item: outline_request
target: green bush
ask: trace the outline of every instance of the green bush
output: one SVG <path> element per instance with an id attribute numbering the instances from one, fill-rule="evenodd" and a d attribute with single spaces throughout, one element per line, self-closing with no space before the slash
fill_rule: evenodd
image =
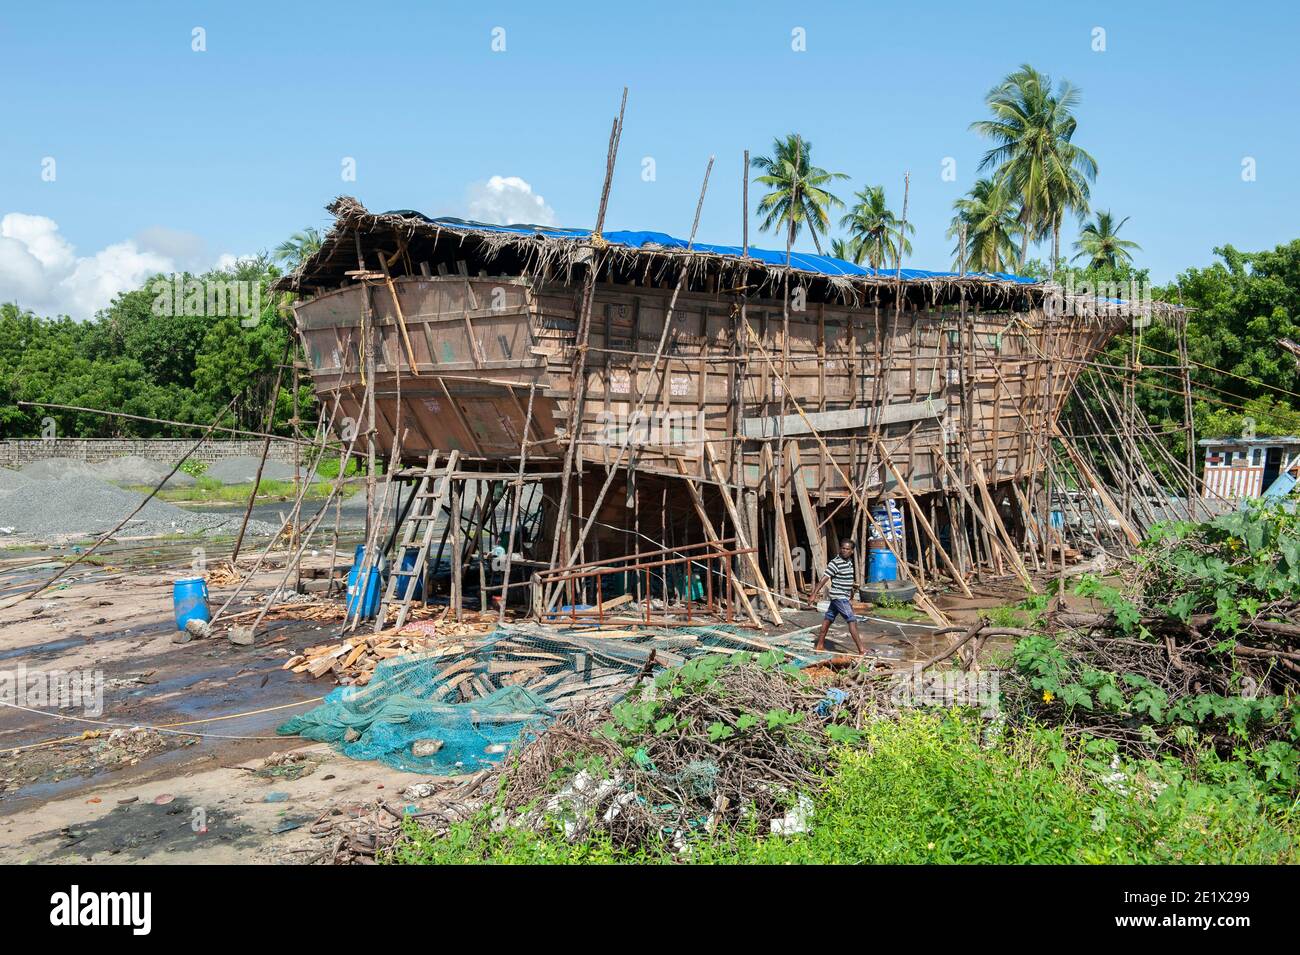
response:
<path id="1" fill-rule="evenodd" d="M 1064 745 L 1059 734 L 1045 730 L 1014 732 L 988 746 L 982 744 L 979 725 L 952 714 L 918 714 L 870 723 L 859 746 L 839 748 L 835 767 L 815 798 L 810 833 L 784 838 L 753 831 L 726 840 L 696 833 L 688 853 L 674 853 L 666 842 L 656 853 L 626 855 L 599 835 L 570 844 L 561 831 L 492 830 L 490 814 L 453 826 L 447 837 L 435 838 L 414 823 L 385 861 L 400 863 L 556 863 L 687 862 L 715 864 L 862 863 L 1207 863 L 1296 861 L 1293 814 L 1268 813 L 1251 780 L 1226 770 L 1218 781 L 1195 780 L 1178 765 L 1134 764 L 1099 775 L 1096 760 L 1082 750 Z"/>

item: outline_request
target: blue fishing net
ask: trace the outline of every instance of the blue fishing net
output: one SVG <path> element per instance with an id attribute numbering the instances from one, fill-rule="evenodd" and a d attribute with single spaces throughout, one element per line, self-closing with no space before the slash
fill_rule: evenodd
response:
<path id="1" fill-rule="evenodd" d="M 381 660 L 367 685 L 338 687 L 319 706 L 282 724 L 276 732 L 329 743 L 349 758 L 379 761 L 396 769 L 430 775 L 466 774 L 499 762 L 521 735 L 542 729 L 558 711 L 593 692 L 617 699 L 626 693 L 654 648 L 658 665 L 672 666 L 701 653 L 752 650 L 754 646 L 733 624 L 646 631 L 609 641 L 581 629 L 547 630 L 534 626 L 505 626 L 458 653 L 436 652 Z"/>
<path id="2" fill-rule="evenodd" d="M 294 735 L 331 744 L 350 759 L 377 760 L 396 769 L 432 775 L 470 773 L 499 761 L 526 726 L 543 726 L 552 716 L 546 699 L 521 686 L 506 686 L 472 701 L 445 702 L 458 691 L 445 689 L 450 678 L 441 676 L 451 664 L 446 656 L 421 655 L 381 661 L 366 687 L 337 687 L 319 706 L 286 722 L 277 729 L 279 735 Z"/>

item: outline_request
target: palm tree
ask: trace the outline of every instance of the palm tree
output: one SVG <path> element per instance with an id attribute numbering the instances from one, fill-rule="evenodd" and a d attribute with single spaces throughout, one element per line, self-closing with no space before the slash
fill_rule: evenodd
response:
<path id="1" fill-rule="evenodd" d="M 296 268 L 321 248 L 323 238 L 315 227 L 308 227 L 302 231 L 294 233 L 274 250 L 274 258 L 278 261 L 286 263 L 291 270 Z"/>
<path id="2" fill-rule="evenodd" d="M 1022 230 L 1019 220 L 1019 209 L 1005 182 L 982 178 L 977 180 L 968 195 L 954 202 L 955 215 L 946 236 L 959 242 L 953 251 L 955 267 L 970 271 L 1001 272 L 1016 258 L 1016 238 Z M 966 249 L 960 248 L 963 230 L 965 234 Z"/>
<path id="3" fill-rule="evenodd" d="M 832 240 L 830 248 L 830 256 L 856 264 L 861 264 L 862 248 L 855 242 L 837 238 Z"/>
<path id="4" fill-rule="evenodd" d="M 1053 234 L 1053 267 L 1058 256 L 1060 223 L 1067 210 L 1083 216 L 1088 212 L 1089 182 L 1096 178 L 1097 163 L 1089 153 L 1072 142 L 1078 124 L 1072 112 L 1079 102 L 1079 91 L 1064 80 L 1053 91 L 1050 77 L 1025 64 L 986 94 L 986 103 L 995 118 L 972 123 L 970 127 L 996 143 L 984 156 L 979 168 L 995 170 L 995 178 L 1004 182 L 1020 203 L 1021 240 L 1019 262 L 1023 266 L 1029 241 Z"/>
<path id="5" fill-rule="evenodd" d="M 1098 210 L 1094 221 L 1087 223 L 1082 229 L 1079 240 L 1074 243 L 1074 247 L 1078 252 L 1071 261 L 1076 261 L 1087 256 L 1089 269 L 1095 269 L 1104 266 L 1115 268 L 1120 262 L 1131 263 L 1132 257 L 1130 250 L 1141 250 L 1140 245 L 1133 241 L 1118 238 L 1118 232 L 1129 219 L 1129 216 L 1116 223 L 1111 212 Z"/>
<path id="6" fill-rule="evenodd" d="M 753 157 L 751 165 L 764 173 L 755 181 L 772 189 L 759 201 L 758 210 L 764 217 L 760 225 L 764 232 L 784 225 L 788 232 L 787 240 L 792 245 L 801 228 L 807 226 L 819 254 L 822 250 L 818 236 L 829 227 L 829 209 L 843 206 L 842 201 L 825 188 L 836 179 L 848 179 L 846 174 L 827 171 L 811 164 L 811 144 L 794 133 L 773 141 L 772 156 Z"/>
<path id="7" fill-rule="evenodd" d="M 858 202 L 840 219 L 840 226 L 847 229 L 853 244 L 858 249 L 859 263 L 864 254 L 872 269 L 879 269 L 891 262 L 901 262 L 901 257 L 911 254 L 912 246 L 905 233 L 915 233 L 915 227 L 910 223 L 904 223 L 888 208 L 883 186 L 868 186 L 854 195 Z"/>

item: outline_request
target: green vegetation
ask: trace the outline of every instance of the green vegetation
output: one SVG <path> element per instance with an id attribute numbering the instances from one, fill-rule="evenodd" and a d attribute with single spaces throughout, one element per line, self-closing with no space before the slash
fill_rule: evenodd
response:
<path id="1" fill-rule="evenodd" d="M 959 242 L 953 251 L 954 269 L 994 273 L 1008 270 L 1017 257 L 1017 239 L 1023 232 L 1015 199 L 1006 181 L 982 178 L 976 181 L 969 194 L 954 203 L 955 216 L 946 236 Z M 964 250 L 960 242 L 964 233 L 966 244 Z"/>
<path id="2" fill-rule="evenodd" d="M 1131 250 L 1140 250 L 1140 246 L 1134 241 L 1118 238 L 1118 232 L 1128 221 L 1128 216 L 1117 222 L 1110 211 L 1098 211 L 1094 221 L 1087 223 L 1082 229 L 1079 240 L 1073 243 L 1077 253 L 1074 259 L 1086 258 L 1090 269 L 1115 268 L 1121 263 L 1132 264 Z"/>
<path id="3" fill-rule="evenodd" d="M 912 252 L 912 244 L 905 236 L 916 233 L 914 224 L 902 222 L 888 206 L 883 185 L 866 187 L 855 195 L 857 201 L 839 223 L 850 235 L 847 259 L 860 265 L 865 260 L 872 268 L 879 269 L 898 263 Z"/>
<path id="4" fill-rule="evenodd" d="M 843 207 L 843 202 L 827 189 L 835 181 L 849 178 L 844 173 L 830 172 L 813 165 L 811 159 L 811 143 L 792 132 L 787 137 L 774 139 L 771 156 L 757 156 L 752 159 L 752 166 L 764 173 L 755 179 L 758 184 L 770 187 L 770 191 L 759 201 L 758 210 L 762 217 L 761 228 L 765 231 L 777 230 L 785 232 L 789 242 L 794 243 L 803 228 L 807 228 L 819 253 L 821 249 L 819 234 L 825 233 L 829 226 L 829 209 Z"/>
<path id="5" fill-rule="evenodd" d="M 171 502 L 204 503 L 246 503 L 253 488 L 253 483 L 225 484 L 210 478 L 199 477 L 194 485 L 187 487 L 164 487 L 156 496 Z M 297 494 L 293 481 L 263 479 L 258 486 L 257 500 L 261 501 L 294 500 Z M 329 496 L 333 486 L 330 481 L 317 481 L 308 488 L 303 500 L 322 500 Z M 134 489 L 148 494 L 151 487 Z"/>
<path id="6" fill-rule="evenodd" d="M 1097 175 L 1096 159 L 1072 141 L 1078 125 L 1073 113 L 1079 102 L 1079 91 L 1064 80 L 1054 89 L 1050 77 L 1025 64 L 988 92 L 986 104 L 993 118 L 972 123 L 971 128 L 994 143 L 981 160 L 980 170 L 990 170 L 1019 202 L 1020 246 L 1019 263 L 1025 263 L 1028 243 L 1051 234 L 1053 242 L 1052 263 L 1059 261 L 1059 237 L 1062 220 L 1068 211 L 1081 216 L 1087 214 L 1091 182 Z"/>
<path id="7" fill-rule="evenodd" d="M 908 604 L 885 596 L 878 601 L 872 603 L 869 611 L 870 615 L 905 621 L 928 620 L 927 615 Z"/>
<path id="8" fill-rule="evenodd" d="M 398 863 L 925 863 L 1127 863 L 1150 864 L 1294 863 L 1300 860 L 1300 669 L 1286 665 L 1296 654 L 1300 609 L 1300 517 L 1281 506 L 1257 507 L 1202 523 L 1158 527 L 1123 574 L 1104 580 L 1085 574 L 1074 589 L 1099 611 L 1080 621 L 1054 615 L 1046 594 L 992 612 L 994 625 L 1017 623 L 1039 631 L 1017 640 L 984 699 L 918 697 L 904 676 L 863 669 L 806 671 L 784 663 L 780 652 L 701 657 L 662 674 L 604 714 L 567 715 L 515 753 L 499 774 L 496 798 L 476 815 L 437 832 L 411 820 L 383 860 Z M 934 677 L 969 682 L 982 675 L 955 670 Z"/>
<path id="9" fill-rule="evenodd" d="M 264 259 L 246 260 L 233 270 L 209 272 L 200 276 L 154 277 L 138 289 L 121 294 L 92 320 L 80 322 L 65 318 L 41 318 L 10 303 L 0 304 L 0 434 L 23 436 L 40 435 L 43 417 L 53 418 L 59 436 L 98 437 L 194 437 L 194 428 L 181 428 L 101 414 L 38 407 L 42 402 L 107 410 L 145 417 L 208 425 L 227 404 L 234 403 L 223 425 L 259 431 L 265 426 L 266 409 L 290 335 L 278 311 L 279 298 L 267 288 L 280 272 Z M 257 315 L 208 314 L 203 288 L 233 282 L 251 282 L 248 303 L 258 302 Z M 281 388 L 273 424 L 276 433 L 289 435 L 293 403 L 291 388 Z M 305 383 L 299 392 L 303 420 L 315 420 L 313 389 Z M 193 300 L 177 304 L 171 290 L 178 284 L 198 289 Z M 37 407 L 17 407 L 20 401 L 37 403 Z"/>
<path id="10" fill-rule="evenodd" d="M 1048 730 L 1013 730 L 989 747 L 974 722 L 954 714 L 911 713 L 897 720 L 873 722 L 857 745 L 837 748 L 834 768 L 815 792 L 810 832 L 778 838 L 745 828 L 727 837 L 694 841 L 690 853 L 674 852 L 669 842 L 627 853 L 604 835 L 570 842 L 558 825 L 536 830 L 492 827 L 492 811 L 453 826 L 445 836 L 436 838 L 413 822 L 386 861 L 397 863 L 543 863 L 682 862 L 702 864 L 873 863 L 1159 863 L 1296 862 L 1295 817 L 1272 810 L 1246 787 L 1203 781 L 1192 774 L 1154 764 L 1129 764 L 1116 771 Z"/>

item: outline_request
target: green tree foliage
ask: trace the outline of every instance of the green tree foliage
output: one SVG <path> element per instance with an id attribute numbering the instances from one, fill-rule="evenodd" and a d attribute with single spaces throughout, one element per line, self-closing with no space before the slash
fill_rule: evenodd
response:
<path id="1" fill-rule="evenodd" d="M 1081 231 L 1080 238 L 1074 244 L 1077 253 L 1072 260 L 1086 259 L 1090 268 L 1116 267 L 1119 263 L 1132 263 L 1131 250 L 1140 250 L 1138 243 L 1117 237 L 1119 231 L 1129 220 L 1129 216 L 1117 222 L 1111 211 L 1097 211 L 1094 221 L 1086 224 Z"/>
<path id="2" fill-rule="evenodd" d="M 995 179 L 1004 183 L 1020 204 L 1021 241 L 1020 262 L 1025 261 L 1029 240 L 1053 236 L 1053 263 L 1059 258 L 1059 232 L 1064 215 L 1069 211 L 1081 216 L 1087 214 L 1091 182 L 1097 175 L 1096 159 L 1072 141 L 1078 126 L 1073 112 L 1079 102 L 1079 90 L 1063 80 L 1054 90 L 1050 77 L 1025 64 L 988 92 L 985 100 L 993 118 L 972 123 L 971 128 L 994 143 L 981 160 L 980 168 L 993 170 Z"/>
<path id="3" fill-rule="evenodd" d="M 301 231 L 295 233 L 277 247 L 274 254 L 275 261 L 284 263 L 289 269 L 295 269 L 307 258 L 319 251 L 323 240 L 319 230 L 313 227 L 309 227 Z"/>
<path id="4" fill-rule="evenodd" d="M 855 195 L 857 201 L 841 219 L 840 225 L 848 231 L 850 237 L 851 261 L 861 264 L 864 259 L 873 269 L 881 269 L 900 262 L 912 251 L 911 241 L 905 236 L 916 233 L 913 224 L 902 222 L 888 206 L 883 186 L 867 186 Z"/>
<path id="5" fill-rule="evenodd" d="M 969 194 L 954 202 L 954 217 L 946 237 L 957 240 L 958 244 L 953 251 L 955 269 L 960 269 L 964 263 L 966 271 L 1000 272 L 1009 268 L 1016 259 L 1016 241 L 1023 230 L 1019 221 L 1020 212 L 1016 199 L 1005 182 L 982 177 L 976 181 Z M 960 243 L 964 231 L 966 244 L 964 253 Z"/>
<path id="6" fill-rule="evenodd" d="M 764 173 L 755 182 L 769 187 L 769 192 L 759 201 L 758 210 L 763 217 L 760 227 L 765 231 L 786 231 L 792 243 L 804 227 L 808 228 L 818 252 L 822 251 L 819 236 L 829 227 L 829 209 L 843 207 L 843 201 L 828 190 L 833 181 L 849 178 L 844 173 L 830 172 L 813 165 L 811 159 L 811 143 L 792 132 L 785 137 L 773 140 L 772 155 L 754 157 L 750 165 Z"/>
<path id="7" fill-rule="evenodd" d="M 1223 260 L 1204 268 L 1192 268 L 1181 274 L 1170 288 L 1159 291 L 1157 296 L 1195 308 L 1188 327 L 1189 357 L 1205 366 L 1194 374 L 1195 379 L 1215 386 L 1214 398 L 1231 403 L 1267 396 L 1292 404 L 1297 400 L 1287 393 L 1300 391 L 1295 359 L 1278 344 L 1280 338 L 1295 338 L 1300 332 L 1300 238 L 1270 251 L 1243 253 L 1229 245 L 1213 250 Z M 1197 415 L 1206 417 L 1213 412 L 1214 402 L 1207 402 Z M 1256 427 L 1257 433 L 1268 434 L 1261 425 Z M 1226 375 L 1210 370 L 1221 369 Z"/>
<path id="8" fill-rule="evenodd" d="M 233 269 L 199 275 L 155 276 L 138 289 L 121 294 L 91 321 L 39 317 L 11 303 L 0 305 L 0 436 L 33 437 L 40 434 L 42 418 L 53 418 L 58 434 L 90 437 L 194 436 L 194 430 L 93 413 L 47 408 L 39 405 L 69 405 L 206 425 L 234 398 L 234 411 L 225 424 L 260 431 L 265 423 L 265 406 L 291 337 L 268 285 L 279 273 L 264 257 L 243 261 Z M 206 289 L 231 287 L 230 282 L 245 282 L 245 303 L 258 305 L 258 315 L 212 314 Z M 287 387 L 282 391 L 274 422 L 277 433 L 288 434 L 293 398 Z M 303 416 L 310 421 L 312 396 L 309 385 L 302 390 Z M 18 407 L 19 402 L 34 402 L 38 407 Z M 232 312 L 229 301 L 216 311 Z"/>
<path id="9" fill-rule="evenodd" d="M 1281 338 L 1300 339 L 1300 239 L 1266 251 L 1245 254 L 1228 245 L 1214 250 L 1220 260 L 1206 267 L 1187 269 L 1169 286 L 1152 288 L 1152 298 L 1187 306 L 1187 338 L 1197 438 L 1240 435 L 1250 418 L 1257 436 L 1300 434 L 1300 381 L 1295 358 L 1278 344 Z M 1177 330 L 1169 320 L 1160 319 L 1116 337 L 1097 358 L 1101 366 L 1081 374 L 1069 414 L 1081 431 L 1092 430 L 1089 410 L 1102 431 L 1111 430 L 1100 396 L 1109 388 L 1118 393 L 1120 377 L 1136 343 L 1140 371 L 1135 375 L 1137 404 L 1178 461 L 1185 456 L 1185 416 L 1178 363 Z M 1055 280 L 1067 286 L 1127 288 L 1147 282 L 1147 271 L 1120 259 L 1114 266 L 1061 267 Z M 1161 455 L 1147 458 L 1154 471 L 1161 473 L 1168 464 Z M 1043 277 L 1047 269 L 1041 263 L 1029 262 L 1025 273 Z M 1108 467 L 1104 460 L 1096 462 L 1104 474 Z"/>

